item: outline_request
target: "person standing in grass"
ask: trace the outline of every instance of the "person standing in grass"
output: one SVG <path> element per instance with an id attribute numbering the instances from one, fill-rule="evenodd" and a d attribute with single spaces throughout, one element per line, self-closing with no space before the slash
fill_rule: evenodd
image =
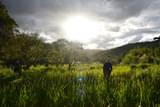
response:
<path id="1" fill-rule="evenodd" d="M 103 68 L 103 70 L 104 78 L 108 80 L 111 74 L 112 70 L 112 65 L 110 61 L 108 59 L 108 61 L 104 63 Z"/>

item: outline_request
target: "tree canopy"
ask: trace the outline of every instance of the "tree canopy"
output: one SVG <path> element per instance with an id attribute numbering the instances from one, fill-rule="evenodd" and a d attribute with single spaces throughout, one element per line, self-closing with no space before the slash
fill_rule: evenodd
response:
<path id="1" fill-rule="evenodd" d="M 124 56 L 124 57 L 122 61 L 122 62 L 126 64 L 130 64 L 145 63 L 159 63 L 160 61 L 160 48 L 136 48 L 131 50 Z"/>

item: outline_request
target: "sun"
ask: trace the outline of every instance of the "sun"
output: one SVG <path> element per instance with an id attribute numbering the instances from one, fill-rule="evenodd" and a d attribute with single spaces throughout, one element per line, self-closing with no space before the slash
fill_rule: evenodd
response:
<path id="1" fill-rule="evenodd" d="M 90 19 L 86 18 L 88 17 L 82 16 L 72 16 L 74 17 L 70 17 L 66 20 L 64 22 L 62 25 L 62 28 L 65 34 L 65 37 L 70 40 L 75 41 L 83 42 L 84 43 L 88 42 L 92 39 L 93 39 L 99 35 L 100 29 L 101 27 L 99 23 Z"/>

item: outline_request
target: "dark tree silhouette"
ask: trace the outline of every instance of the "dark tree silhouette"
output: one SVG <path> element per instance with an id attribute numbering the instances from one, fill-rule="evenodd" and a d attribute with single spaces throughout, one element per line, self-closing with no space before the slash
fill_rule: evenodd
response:
<path id="1" fill-rule="evenodd" d="M 160 40 L 160 36 L 158 37 L 154 37 L 154 40 Z"/>

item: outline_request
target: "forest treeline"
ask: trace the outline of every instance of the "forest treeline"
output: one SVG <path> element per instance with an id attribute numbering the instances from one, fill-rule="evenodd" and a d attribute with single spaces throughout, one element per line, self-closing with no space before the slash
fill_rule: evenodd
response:
<path id="1" fill-rule="evenodd" d="M 6 65 L 6 66 L 11 68 L 16 72 L 21 72 L 21 68 L 26 69 L 33 65 L 41 64 L 45 65 L 52 64 L 56 64 L 57 66 L 65 64 L 69 64 L 70 67 L 72 63 L 79 62 L 86 62 L 90 61 L 89 57 L 86 55 L 86 51 L 83 49 L 81 44 L 79 43 L 74 42 L 70 42 L 64 39 L 61 39 L 56 41 L 52 43 L 47 43 L 41 38 L 40 38 L 38 34 L 20 32 L 17 28 L 19 27 L 18 26 L 14 20 L 10 17 L 7 10 L 4 5 L 0 2 L 0 60 L 1 64 Z"/>

